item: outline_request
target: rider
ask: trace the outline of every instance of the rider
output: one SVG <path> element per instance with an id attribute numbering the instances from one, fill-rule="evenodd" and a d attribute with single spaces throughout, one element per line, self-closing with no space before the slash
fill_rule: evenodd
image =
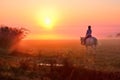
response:
<path id="1" fill-rule="evenodd" d="M 92 34 L 91 26 L 89 24 L 88 29 L 86 33 L 86 34 L 84 41 L 84 45 L 85 43 L 87 38 L 92 37 L 91 33 Z"/>

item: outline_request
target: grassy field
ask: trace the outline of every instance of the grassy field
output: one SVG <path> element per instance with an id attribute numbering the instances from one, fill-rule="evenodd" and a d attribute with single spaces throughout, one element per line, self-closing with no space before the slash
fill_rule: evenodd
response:
<path id="1" fill-rule="evenodd" d="M 95 52 L 95 54 L 93 54 L 90 50 L 90 53 L 88 55 L 85 47 L 81 45 L 79 40 L 65 40 L 57 41 L 53 40 L 49 41 L 31 40 L 22 41 L 19 46 L 18 51 L 16 51 L 11 54 L 1 54 L 0 57 L 0 79 L 3 80 L 49 80 L 81 80 L 79 79 L 86 80 L 119 80 L 120 78 L 120 40 L 118 39 L 113 39 L 111 40 L 106 39 L 102 40 L 99 40 L 99 43 Z"/>
<path id="2" fill-rule="evenodd" d="M 91 55 L 92 53 L 92 51 L 90 55 L 91 56 L 85 57 L 86 55 L 86 49 L 82 44 L 81 46 L 80 41 L 75 40 L 63 41 L 41 41 L 37 40 L 39 41 L 26 41 L 28 42 L 24 41 L 22 44 L 21 43 L 22 49 L 19 50 L 26 51 L 29 53 L 34 55 L 39 54 L 46 56 L 62 56 L 67 55 L 72 56 L 73 59 L 79 59 L 75 61 L 77 61 L 77 63 L 82 64 L 79 62 L 83 62 L 82 60 L 86 58 L 89 59 L 94 55 Z M 99 66 L 99 69 L 103 70 L 108 69 L 110 71 L 118 71 L 120 68 L 120 40 L 118 39 L 114 39 L 110 40 L 106 39 L 107 40 L 103 39 L 105 40 L 99 40 L 99 41 L 96 52 L 95 53 L 94 60 L 96 64 L 95 66 L 98 68 Z M 25 45 L 23 46 L 22 46 L 23 44 Z M 34 42 L 36 43 L 33 43 Z"/>

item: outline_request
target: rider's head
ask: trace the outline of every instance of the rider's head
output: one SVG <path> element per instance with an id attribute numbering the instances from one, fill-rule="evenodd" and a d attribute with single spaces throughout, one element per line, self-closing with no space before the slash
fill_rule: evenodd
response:
<path id="1" fill-rule="evenodd" d="M 89 24 L 88 29 L 91 29 L 91 26 Z"/>

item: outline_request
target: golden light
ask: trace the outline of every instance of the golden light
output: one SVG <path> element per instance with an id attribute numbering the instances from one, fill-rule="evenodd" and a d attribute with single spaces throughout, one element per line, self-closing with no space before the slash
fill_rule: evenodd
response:
<path id="1" fill-rule="evenodd" d="M 37 25 L 45 29 L 49 29 L 47 30 L 52 29 L 56 26 L 58 18 L 58 14 L 56 9 L 50 8 L 45 8 L 43 9 L 42 9 L 36 13 L 36 19 Z"/>
<path id="2" fill-rule="evenodd" d="M 50 25 L 51 22 L 49 18 L 46 18 L 45 21 L 46 24 L 49 25 Z"/>
<path id="3" fill-rule="evenodd" d="M 36 34 L 32 34 L 30 35 L 25 39 L 30 39 L 37 40 L 35 39 L 46 40 L 59 40 L 64 38 L 65 40 L 66 37 L 62 35 L 52 34 L 40 34 L 42 35 Z"/>
<path id="4" fill-rule="evenodd" d="M 51 19 L 47 17 L 46 19 L 45 17 L 44 23 L 44 27 L 48 29 L 54 28 L 53 27 L 52 20 Z"/>

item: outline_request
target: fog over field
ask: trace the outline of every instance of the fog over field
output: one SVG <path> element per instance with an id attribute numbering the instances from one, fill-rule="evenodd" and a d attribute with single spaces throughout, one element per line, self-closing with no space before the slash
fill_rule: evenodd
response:
<path id="1" fill-rule="evenodd" d="M 78 40 L 24 40 L 20 42 L 16 51 L 14 51 L 10 54 L 2 53 L 0 55 L 0 71 L 1 69 L 0 75 L 0 79 L 3 80 L 10 80 L 8 79 L 17 80 L 31 80 L 29 79 L 36 80 L 69 80 L 67 79 L 76 80 L 81 80 L 79 79 L 86 80 L 102 80 L 100 79 L 107 80 L 119 80 L 120 76 L 120 43 L 120 39 L 102 39 L 97 41 L 99 41 L 99 42 L 97 47 L 95 51 L 91 49 L 91 48 L 87 51 L 85 46 L 81 45 L 81 42 Z"/>
<path id="2" fill-rule="evenodd" d="M 82 60 L 86 58 L 85 57 L 87 54 L 86 47 L 82 45 L 81 44 L 79 40 L 25 40 L 20 43 L 20 51 L 28 54 L 36 55 L 40 53 L 41 55 L 52 56 L 60 56 L 67 53 L 71 52 L 72 57 L 76 59 L 76 58 L 79 59 L 75 61 L 80 64 L 84 63 L 83 62 Z M 102 69 L 100 70 L 104 69 L 114 71 L 120 70 L 120 40 L 118 39 L 100 39 L 98 42 L 97 48 L 95 52 L 95 57 L 93 61 L 94 62 L 95 62 L 96 69 Z M 86 57 L 87 59 L 91 59 L 90 54 L 91 56 L 92 52 L 91 50 L 88 55 L 90 56 Z"/>

